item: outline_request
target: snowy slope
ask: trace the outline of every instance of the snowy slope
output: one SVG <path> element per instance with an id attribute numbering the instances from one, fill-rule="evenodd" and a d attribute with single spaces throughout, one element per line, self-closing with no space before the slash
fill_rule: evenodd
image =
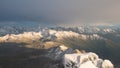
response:
<path id="1" fill-rule="evenodd" d="M 83 53 L 82 51 L 76 52 L 72 48 L 68 48 L 68 47 L 61 45 L 63 46 L 58 46 L 50 49 L 47 55 L 46 56 L 56 61 L 58 60 L 62 60 L 62 65 L 63 63 L 64 68 L 114 68 L 114 66 L 111 62 L 111 61 L 106 59 L 104 60 L 100 58 L 99 57 L 98 55 L 92 52 L 85 52 Z"/>

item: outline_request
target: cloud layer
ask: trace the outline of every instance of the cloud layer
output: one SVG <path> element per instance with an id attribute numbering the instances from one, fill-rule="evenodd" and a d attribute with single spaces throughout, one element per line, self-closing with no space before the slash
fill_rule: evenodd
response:
<path id="1" fill-rule="evenodd" d="M 119 23 L 120 21 L 120 0 L 58 0 L 60 1 L 56 0 L 1 0 L 0 3 L 0 21 L 34 21 L 49 24 L 56 24 L 61 25 L 75 23 L 75 24 L 84 23 L 95 23 L 99 22 L 114 23 Z"/>

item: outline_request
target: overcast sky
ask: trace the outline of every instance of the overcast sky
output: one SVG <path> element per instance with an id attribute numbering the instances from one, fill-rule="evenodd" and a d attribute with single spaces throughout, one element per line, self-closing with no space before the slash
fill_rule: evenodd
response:
<path id="1" fill-rule="evenodd" d="M 120 21 L 120 0 L 0 0 L 0 23 L 6 22 L 6 20 L 8 24 L 10 20 L 11 21 L 15 22 L 22 21 L 31 21 L 43 23 L 47 24 L 62 25 L 66 24 L 69 25 L 76 25 L 82 23 L 90 23 L 88 24 L 95 23 L 103 23 L 101 24 L 110 23 L 119 23 Z M 76 24 L 73 24 L 74 23 Z"/>

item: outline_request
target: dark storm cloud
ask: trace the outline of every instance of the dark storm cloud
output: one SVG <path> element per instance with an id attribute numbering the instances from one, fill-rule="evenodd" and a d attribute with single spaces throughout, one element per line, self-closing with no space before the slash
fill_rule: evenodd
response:
<path id="1" fill-rule="evenodd" d="M 33 21 L 42 22 L 48 24 L 61 24 L 78 23 L 89 23 L 106 22 L 120 22 L 120 0 L 0 0 L 0 21 Z"/>

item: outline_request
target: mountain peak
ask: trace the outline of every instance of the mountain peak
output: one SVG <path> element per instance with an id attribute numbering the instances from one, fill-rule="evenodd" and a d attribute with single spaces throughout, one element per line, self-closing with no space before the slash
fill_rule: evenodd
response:
<path id="1" fill-rule="evenodd" d="M 106 59 L 104 60 L 100 58 L 99 57 L 96 53 L 90 52 L 78 53 L 82 51 L 78 50 L 80 51 L 77 53 L 74 53 L 75 50 L 76 50 L 79 51 L 76 49 L 74 50 L 75 49 L 70 48 L 67 47 L 62 45 L 63 46 L 59 46 L 51 48 L 47 55 L 46 56 L 56 61 L 61 61 L 62 60 L 61 64 L 62 63 L 64 67 L 65 68 L 114 68 L 114 66 L 111 62 L 111 61 Z"/>

